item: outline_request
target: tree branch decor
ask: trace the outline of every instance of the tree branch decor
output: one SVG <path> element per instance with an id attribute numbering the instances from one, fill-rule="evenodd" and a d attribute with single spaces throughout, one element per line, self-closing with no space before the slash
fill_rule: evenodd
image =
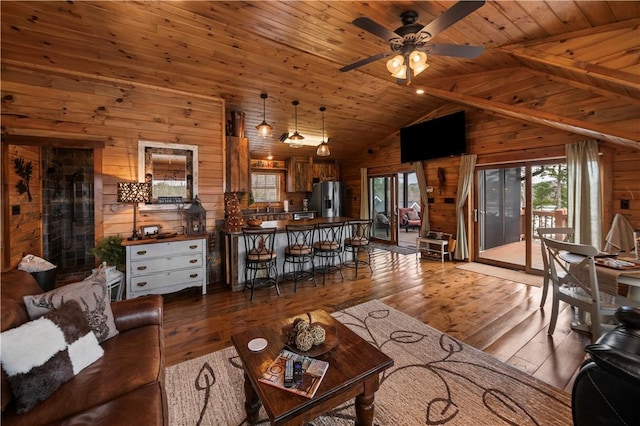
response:
<path id="1" fill-rule="evenodd" d="M 14 167 L 17 175 L 22 178 L 16 185 L 17 190 L 20 195 L 24 194 L 26 192 L 28 196 L 28 201 L 31 202 L 32 198 L 29 186 L 33 170 L 33 166 L 31 161 L 25 162 L 24 158 L 19 157 L 14 159 Z"/>

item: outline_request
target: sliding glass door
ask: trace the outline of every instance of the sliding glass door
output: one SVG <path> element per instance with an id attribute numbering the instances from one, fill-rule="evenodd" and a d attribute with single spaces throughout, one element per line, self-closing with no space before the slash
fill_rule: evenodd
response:
<path id="1" fill-rule="evenodd" d="M 375 176 L 369 178 L 369 204 L 371 209 L 370 216 L 372 219 L 373 238 L 392 244 L 397 244 L 397 193 L 396 189 L 397 185 L 397 179 L 396 175 L 391 174 L 389 175 Z"/>
<path id="2" fill-rule="evenodd" d="M 477 174 L 475 259 L 480 262 L 529 271 L 542 271 L 542 265 L 540 243 L 536 232 L 538 227 L 559 227 L 566 226 L 567 212 L 567 198 L 566 164 L 562 162 L 533 162 L 495 167 L 479 168 Z"/>

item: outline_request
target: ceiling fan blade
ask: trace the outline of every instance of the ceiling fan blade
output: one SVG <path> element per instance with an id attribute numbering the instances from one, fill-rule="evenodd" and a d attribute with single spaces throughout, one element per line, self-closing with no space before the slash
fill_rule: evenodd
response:
<path id="1" fill-rule="evenodd" d="M 440 15 L 424 27 L 421 31 L 422 33 L 426 32 L 430 34 L 432 39 L 436 35 L 473 12 L 485 4 L 484 0 L 479 1 L 460 1 Z"/>
<path id="2" fill-rule="evenodd" d="M 340 72 L 346 72 L 378 60 L 389 56 L 393 54 L 393 52 L 384 52 L 361 60 L 340 68 Z"/>
<path id="3" fill-rule="evenodd" d="M 453 44 L 433 44 L 428 46 L 427 50 L 430 54 L 434 55 L 458 57 L 473 59 L 477 57 L 484 51 L 484 47 L 480 46 L 461 45 Z"/>
<path id="4" fill-rule="evenodd" d="M 398 35 L 394 32 L 379 24 L 369 18 L 365 17 L 359 17 L 352 21 L 354 25 L 375 35 L 387 42 L 395 38 L 398 38 Z"/>

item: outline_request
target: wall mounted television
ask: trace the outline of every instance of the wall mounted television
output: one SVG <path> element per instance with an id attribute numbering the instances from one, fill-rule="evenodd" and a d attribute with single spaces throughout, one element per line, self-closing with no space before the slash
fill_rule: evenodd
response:
<path id="1" fill-rule="evenodd" d="M 406 127 L 400 129 L 400 151 L 402 163 L 427 160 L 459 155 L 466 153 L 466 132 L 465 111 L 460 111 L 455 113 Z"/>

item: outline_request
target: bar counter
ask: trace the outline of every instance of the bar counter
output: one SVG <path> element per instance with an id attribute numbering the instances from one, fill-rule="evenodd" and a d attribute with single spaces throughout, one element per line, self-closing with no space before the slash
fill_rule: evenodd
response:
<path id="1" fill-rule="evenodd" d="M 224 227 L 221 229 L 223 237 L 223 244 L 222 253 L 224 258 L 223 262 L 225 270 L 225 283 L 231 287 L 232 291 L 241 291 L 244 287 L 245 250 L 242 232 L 242 228 L 229 229 Z M 278 259 L 278 270 L 280 281 L 282 277 L 282 266 L 284 258 L 284 250 L 287 244 L 286 225 L 312 225 L 322 223 L 346 222 L 355 219 L 350 217 L 333 217 L 331 218 L 321 218 L 297 220 L 288 220 L 266 221 L 262 223 L 261 228 L 277 228 L 277 233 L 275 243 L 275 247 Z M 245 226 L 248 229 L 253 227 Z"/>

